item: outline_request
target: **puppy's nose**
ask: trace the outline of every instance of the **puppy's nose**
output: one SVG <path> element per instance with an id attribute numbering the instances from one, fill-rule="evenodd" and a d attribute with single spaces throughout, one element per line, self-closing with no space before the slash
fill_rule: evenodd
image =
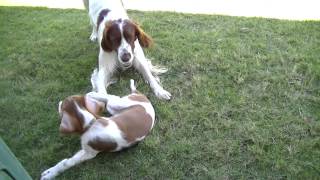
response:
<path id="1" fill-rule="evenodd" d="M 131 58 L 131 54 L 128 52 L 124 53 L 123 53 L 121 57 L 121 60 L 124 62 L 128 62 Z"/>

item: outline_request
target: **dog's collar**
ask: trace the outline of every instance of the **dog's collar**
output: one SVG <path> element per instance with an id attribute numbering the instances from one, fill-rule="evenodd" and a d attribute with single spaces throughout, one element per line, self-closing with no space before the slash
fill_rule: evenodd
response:
<path id="1" fill-rule="evenodd" d="M 84 127 L 84 132 L 85 132 L 95 123 L 96 119 L 97 118 L 93 118 L 89 123 L 90 124 L 86 125 L 85 129 Z"/>

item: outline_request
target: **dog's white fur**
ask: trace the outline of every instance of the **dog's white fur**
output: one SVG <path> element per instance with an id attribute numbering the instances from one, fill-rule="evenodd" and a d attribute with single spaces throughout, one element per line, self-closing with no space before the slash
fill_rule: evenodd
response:
<path id="1" fill-rule="evenodd" d="M 132 79 L 130 86 L 131 90 L 131 94 L 121 98 L 117 96 L 111 95 L 101 94 L 93 92 L 89 93 L 86 95 L 96 101 L 103 102 L 107 103 L 107 111 L 114 116 L 107 118 L 99 117 L 102 118 L 107 122 L 106 126 L 100 125 L 98 121 L 93 114 L 91 114 L 88 110 L 81 108 L 76 104 L 77 110 L 84 118 L 83 128 L 86 129 L 81 136 L 81 147 L 83 148 L 70 158 L 62 160 L 54 166 L 44 171 L 41 175 L 41 180 L 45 180 L 52 179 L 64 171 L 82 162 L 93 158 L 100 152 L 92 147 L 89 142 L 94 140 L 98 138 L 103 140 L 103 142 L 115 142 L 117 146 L 112 152 L 121 150 L 124 148 L 129 147 L 144 139 L 148 133 L 136 138 L 133 142 L 129 142 L 125 139 L 124 134 L 119 127 L 112 118 L 121 115 L 124 109 L 127 109 L 133 106 L 142 106 L 147 114 L 151 117 L 150 120 L 152 121 L 150 129 L 146 129 L 150 132 L 154 125 L 155 117 L 155 113 L 154 109 L 152 105 L 149 101 L 140 101 L 134 100 L 129 97 L 138 95 Z M 66 126 L 70 125 L 68 121 L 73 116 L 69 114 L 62 108 L 62 104 L 60 101 L 59 106 L 59 112 L 62 118 L 60 128 Z M 145 117 L 142 114 L 141 117 Z M 131 129 L 127 130 L 130 131 Z"/>
<path id="2" fill-rule="evenodd" d="M 169 100 L 171 98 L 171 94 L 162 87 L 159 83 L 159 78 L 156 76 L 167 71 L 165 68 L 160 68 L 152 65 L 150 61 L 145 57 L 143 50 L 137 38 L 134 43 L 135 48 L 133 50 L 121 33 L 121 43 L 117 51 L 106 52 L 101 46 L 101 42 L 103 38 L 103 33 L 105 28 L 105 24 L 111 21 L 120 20 L 118 19 L 125 20 L 130 20 L 125 9 L 124 8 L 121 0 L 83 0 L 84 4 L 87 9 L 89 13 L 90 21 L 93 28 L 90 38 L 93 41 L 99 40 L 98 41 L 100 48 L 99 56 L 98 61 L 98 69 L 95 69 L 92 75 L 91 81 L 93 85 L 93 90 L 100 93 L 107 94 L 106 88 L 111 84 L 115 82 L 112 78 L 114 74 L 117 69 L 125 70 L 132 66 L 136 69 L 142 74 L 144 78 L 149 84 L 155 94 L 158 98 L 163 99 Z M 99 18 L 101 11 L 106 9 L 110 10 L 99 25 L 98 23 L 97 19 Z M 128 53 L 131 55 L 129 61 L 125 62 L 121 61 L 121 57 L 124 53 Z M 121 32 L 123 32 L 123 22 L 122 20 L 119 24 Z M 98 82 L 97 79 L 101 79 Z"/>

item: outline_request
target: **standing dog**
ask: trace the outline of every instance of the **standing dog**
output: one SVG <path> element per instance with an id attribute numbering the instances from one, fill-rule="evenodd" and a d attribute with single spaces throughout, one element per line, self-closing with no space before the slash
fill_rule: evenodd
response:
<path id="1" fill-rule="evenodd" d="M 94 93 L 90 93 L 84 96 L 71 96 L 59 103 L 59 114 L 61 118 L 60 131 L 62 133 L 79 133 L 81 136 L 81 143 L 82 149 L 76 153 L 73 157 L 60 161 L 59 163 L 45 171 L 41 175 L 41 180 L 52 179 L 69 168 L 87 160 L 94 158 L 101 151 L 113 152 L 118 151 L 136 144 L 145 138 L 154 126 L 155 116 L 155 112 L 153 107 L 147 97 L 137 91 L 133 80 L 130 81 L 131 94 L 121 98 L 117 96 Z M 109 113 L 113 115 L 109 118 L 97 116 L 105 109 L 105 106 Z"/>
<path id="2" fill-rule="evenodd" d="M 89 13 L 90 21 L 93 29 L 90 38 L 93 41 L 98 41 L 100 48 L 98 63 L 98 69 L 95 69 L 92 75 L 91 80 L 93 87 L 93 91 L 106 94 L 106 87 L 115 81 L 111 80 L 113 75 L 116 70 L 126 70 L 132 66 L 140 72 L 148 83 L 158 98 L 169 100 L 171 98 L 171 94 L 160 85 L 158 75 L 167 71 L 166 69 L 154 67 L 151 63 L 145 56 L 142 48 L 150 47 L 152 44 L 152 40 L 137 24 L 130 20 L 124 8 L 121 0 L 84 0 L 84 4 Z M 97 78 L 102 79 L 99 83 L 96 80 Z"/>

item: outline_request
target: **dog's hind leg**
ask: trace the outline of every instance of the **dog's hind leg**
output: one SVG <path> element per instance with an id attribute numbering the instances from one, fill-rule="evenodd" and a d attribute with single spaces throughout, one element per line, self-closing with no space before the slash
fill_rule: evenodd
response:
<path id="1" fill-rule="evenodd" d="M 83 0 L 83 3 L 86 9 L 89 10 L 89 0 Z"/>
<path id="2" fill-rule="evenodd" d="M 98 38 L 97 32 L 97 28 L 92 21 L 91 17 L 90 19 L 90 23 L 92 26 L 92 32 L 90 36 L 90 40 L 93 42 L 96 42 Z"/>
<path id="3" fill-rule="evenodd" d="M 84 150 L 80 150 L 72 157 L 68 159 L 65 159 L 59 162 L 59 163 L 45 171 L 41 174 L 41 180 L 47 180 L 55 178 L 58 175 L 71 167 L 81 163 L 84 161 L 94 158 L 97 154 L 99 152 L 88 152 Z"/>

